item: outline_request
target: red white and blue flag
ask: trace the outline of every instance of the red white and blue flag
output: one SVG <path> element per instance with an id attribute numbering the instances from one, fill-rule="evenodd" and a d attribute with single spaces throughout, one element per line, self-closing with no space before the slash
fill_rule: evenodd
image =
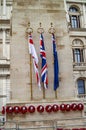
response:
<path id="1" fill-rule="evenodd" d="M 34 45 L 31 33 L 28 38 L 28 44 L 29 50 L 29 54 L 31 54 L 33 60 L 34 68 L 36 75 L 38 87 L 41 88 L 40 79 L 38 68 L 38 59 L 36 51 Z"/>
<path id="2" fill-rule="evenodd" d="M 48 88 L 48 72 L 46 59 L 46 55 L 44 43 L 44 39 L 42 33 L 40 35 L 40 56 L 42 60 L 41 74 L 41 79 L 44 84 L 44 87 L 47 88 Z"/>
<path id="3" fill-rule="evenodd" d="M 52 38 L 53 50 L 54 64 L 54 88 L 55 92 L 56 90 L 59 86 L 59 70 L 58 59 L 56 47 L 56 43 L 54 34 L 52 34 Z"/>

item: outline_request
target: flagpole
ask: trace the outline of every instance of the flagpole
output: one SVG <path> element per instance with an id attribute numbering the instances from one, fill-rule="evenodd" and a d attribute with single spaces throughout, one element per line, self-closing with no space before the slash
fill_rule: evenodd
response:
<path id="1" fill-rule="evenodd" d="M 33 96 L 32 83 L 32 62 L 31 53 L 30 56 L 30 86 L 31 96 L 31 100 L 33 100 Z"/>
<path id="2" fill-rule="evenodd" d="M 51 21 L 51 27 L 49 29 L 49 33 L 51 34 L 55 34 L 55 29 L 53 27 L 53 23 Z M 55 90 L 55 99 L 57 99 L 57 90 Z"/>
<path id="3" fill-rule="evenodd" d="M 43 84 L 43 99 L 45 99 L 45 89 Z"/>
<path id="4" fill-rule="evenodd" d="M 41 26 L 41 21 L 39 24 L 40 27 L 37 29 L 37 31 L 39 34 L 44 33 L 44 30 Z M 45 99 L 45 91 L 44 84 L 42 82 L 43 90 L 43 99 Z"/>
<path id="5" fill-rule="evenodd" d="M 57 91 L 55 91 L 55 99 L 57 99 Z"/>
<path id="6" fill-rule="evenodd" d="M 32 82 L 32 57 L 30 53 L 30 89 L 31 97 L 30 95 L 31 99 L 32 101 L 33 99 L 33 95 Z M 26 28 L 27 40 L 28 38 L 28 37 L 33 31 L 32 27 L 31 29 L 30 27 L 30 23 L 28 21 L 27 30 Z"/>

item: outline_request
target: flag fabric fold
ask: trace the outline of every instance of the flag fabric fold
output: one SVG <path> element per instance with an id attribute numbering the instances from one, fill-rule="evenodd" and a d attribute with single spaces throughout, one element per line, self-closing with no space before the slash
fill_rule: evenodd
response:
<path id="1" fill-rule="evenodd" d="M 46 55 L 44 43 L 44 39 L 42 33 L 40 35 L 40 56 L 42 60 L 41 73 L 41 79 L 44 84 L 44 87 L 47 88 L 48 88 L 48 72 L 46 59 Z"/>
<path id="2" fill-rule="evenodd" d="M 55 92 L 56 90 L 59 86 L 59 70 L 58 59 L 56 47 L 56 43 L 54 34 L 52 34 L 52 38 L 53 50 L 54 64 L 54 88 Z"/>
<path id="3" fill-rule="evenodd" d="M 41 88 L 40 79 L 38 68 L 38 59 L 36 51 L 34 45 L 31 33 L 28 37 L 28 44 L 29 50 L 29 54 L 31 54 L 33 61 L 34 68 L 36 75 L 37 83 L 39 88 Z"/>

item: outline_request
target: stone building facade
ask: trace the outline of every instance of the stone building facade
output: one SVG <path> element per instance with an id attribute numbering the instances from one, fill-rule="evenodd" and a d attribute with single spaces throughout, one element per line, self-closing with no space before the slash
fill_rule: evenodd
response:
<path id="1" fill-rule="evenodd" d="M 28 109 L 31 105 L 35 107 L 35 112 L 33 113 L 28 112 L 25 114 L 20 113 L 16 114 L 14 112 L 6 113 L 5 111 L 5 115 L 1 114 L 1 117 L 6 119 L 6 121 L 11 121 L 11 123 L 16 122 L 19 128 L 26 128 L 34 126 L 33 130 L 36 126 L 41 128 L 44 126 L 49 127 L 49 129 L 60 127 L 63 128 L 69 128 L 68 123 L 71 129 L 77 127 L 81 124 L 81 126 L 86 128 L 85 123 L 85 99 L 86 91 L 85 93 L 86 81 L 86 0 L 77 0 L 76 2 L 73 0 L 55 0 L 51 1 L 47 0 L 16 0 L 12 1 L 6 0 L 2 0 L 0 4 L 0 37 L 0 79 L 0 110 L 4 106 L 8 107 L 9 106 L 14 109 L 15 106 L 20 107 L 24 106 Z M 40 27 L 40 23 L 44 31 L 43 36 L 44 36 L 44 40 L 46 52 L 46 57 L 48 68 L 48 89 L 44 89 L 41 82 L 42 87 L 41 92 L 38 87 L 35 74 L 33 66 L 31 63 L 28 47 L 28 40 L 26 30 L 27 32 L 28 23 L 30 23 L 30 27 L 33 31 L 32 36 L 37 53 L 39 61 L 38 68 L 39 66 L 39 72 L 41 72 L 40 43 L 39 45 L 40 39 L 40 34 L 37 32 Z M 54 76 L 53 67 L 53 63 L 52 41 L 52 37 L 48 30 L 53 27 L 55 30 L 56 45 L 58 54 L 59 70 L 59 87 L 55 92 L 53 89 L 53 82 Z M 84 105 L 84 110 L 80 111 L 81 110 L 72 111 L 74 110 L 60 110 L 57 112 L 52 112 L 54 111 L 48 113 L 46 110 L 46 106 L 51 105 L 49 106 L 57 105 L 61 108 L 61 104 L 66 105 L 78 104 L 80 103 Z M 39 113 L 36 108 L 40 105 L 43 106 L 45 109 L 43 113 Z"/>

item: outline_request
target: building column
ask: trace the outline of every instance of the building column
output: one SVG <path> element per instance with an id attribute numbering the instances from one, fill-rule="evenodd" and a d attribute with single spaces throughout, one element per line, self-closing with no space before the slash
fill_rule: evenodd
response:
<path id="1" fill-rule="evenodd" d="M 85 5 L 84 3 L 83 6 L 83 16 L 84 28 L 86 28 L 86 14 L 85 11 L 86 13 Z"/>
<path id="2" fill-rule="evenodd" d="M 5 46 L 6 38 L 6 33 L 4 28 L 3 31 L 3 57 L 7 58 L 6 57 L 6 50 L 5 52 L 6 44 Z"/>
<path id="3" fill-rule="evenodd" d="M 64 6 L 66 13 L 66 19 L 69 24 L 70 21 L 68 12 L 66 0 L 64 0 Z"/>
<path id="4" fill-rule="evenodd" d="M 3 18 L 7 17 L 6 16 L 6 0 L 3 0 Z"/>

